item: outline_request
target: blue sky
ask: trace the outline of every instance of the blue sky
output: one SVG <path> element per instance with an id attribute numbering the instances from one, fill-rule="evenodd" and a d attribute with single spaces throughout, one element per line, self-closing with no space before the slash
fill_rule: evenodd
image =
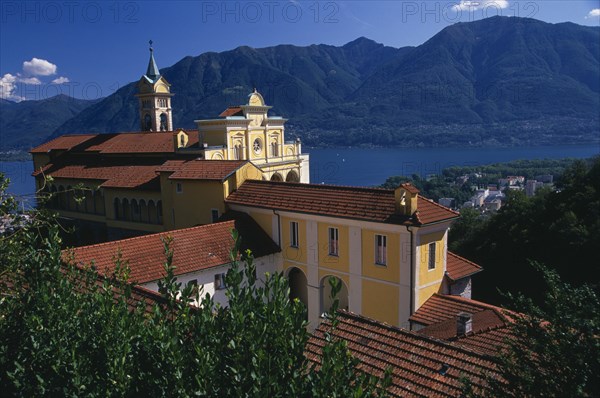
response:
<path id="1" fill-rule="evenodd" d="M 443 28 L 456 22 L 466 22 L 494 15 L 531 17 L 553 23 L 568 21 L 583 25 L 600 26 L 600 0 L 524 1 L 501 0 L 455 1 L 170 1 L 22 1 L 0 0 L 0 97 L 14 100 L 46 98 L 61 93 L 81 98 L 92 99 L 109 95 L 121 86 L 138 79 L 145 70 L 148 58 L 148 40 L 152 38 L 159 67 L 168 67 L 187 55 L 197 55 L 207 51 L 223 51 L 246 45 L 257 48 L 281 44 L 311 45 L 321 44 L 341 45 L 363 36 L 392 47 L 421 44 Z"/>

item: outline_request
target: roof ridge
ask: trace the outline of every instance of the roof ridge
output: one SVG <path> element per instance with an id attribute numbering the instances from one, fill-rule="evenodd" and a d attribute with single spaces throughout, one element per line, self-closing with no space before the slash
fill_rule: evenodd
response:
<path id="1" fill-rule="evenodd" d="M 347 185 L 325 184 L 312 183 L 290 182 L 279 181 L 261 180 L 247 180 L 248 182 L 264 184 L 265 185 L 297 186 L 308 187 L 320 188 L 324 189 L 326 188 L 341 189 L 358 189 L 366 191 L 385 192 L 393 194 L 394 190 L 386 188 L 374 187 L 355 186 Z"/>
<path id="2" fill-rule="evenodd" d="M 447 207 L 435 202 L 431 199 L 427 198 L 420 194 L 417 194 L 418 197 L 425 200 L 438 207 L 451 212 L 457 215 L 460 215 L 460 213 Z"/>
<path id="3" fill-rule="evenodd" d="M 191 227 L 179 229 L 144 235 L 123 239 L 116 240 L 112 241 L 89 245 L 70 248 L 65 249 L 60 252 L 64 252 L 63 253 L 80 249 L 85 248 L 95 248 L 113 245 L 117 243 L 128 242 L 136 240 L 140 240 L 155 237 L 161 235 L 166 235 L 170 233 L 177 232 L 177 233 L 191 230 L 198 229 L 208 228 L 216 225 L 220 225 L 226 223 L 234 223 L 234 220 L 223 221 L 214 223 Z"/>
<path id="4" fill-rule="evenodd" d="M 501 329 L 507 328 L 510 326 L 505 323 L 500 325 L 498 324 L 491 326 L 486 327 L 476 331 L 472 331 L 467 334 L 459 335 L 455 336 L 455 338 L 451 341 L 458 341 L 462 340 L 466 338 L 477 336 L 482 334 Z"/>
<path id="5" fill-rule="evenodd" d="M 464 347 L 458 347 L 444 340 L 429 336 L 417 333 L 417 332 L 391 325 L 385 322 L 378 321 L 374 319 L 346 310 L 338 310 L 338 312 L 348 317 L 363 321 L 374 326 L 382 327 L 389 330 L 402 333 L 403 334 L 418 338 L 419 340 L 431 342 L 449 348 L 459 348 L 469 354 L 473 354 L 482 357 L 489 357 L 489 356 Z"/>
<path id="6" fill-rule="evenodd" d="M 447 254 L 456 257 L 469 263 L 470 264 L 474 265 L 479 268 L 483 269 L 483 267 L 472 261 L 453 252 L 449 250 L 448 249 Z"/>
<path id="7" fill-rule="evenodd" d="M 514 313 L 512 310 L 507 309 L 487 303 L 475 300 L 453 295 L 445 295 L 437 293 L 434 293 L 434 296 L 438 297 L 442 297 L 445 299 L 449 299 L 458 302 L 466 304 L 470 303 L 481 308 L 483 308 L 482 311 L 487 310 L 491 310 L 495 312 L 501 319 L 505 321 L 509 321 L 509 318 L 506 314 L 506 312 Z"/>

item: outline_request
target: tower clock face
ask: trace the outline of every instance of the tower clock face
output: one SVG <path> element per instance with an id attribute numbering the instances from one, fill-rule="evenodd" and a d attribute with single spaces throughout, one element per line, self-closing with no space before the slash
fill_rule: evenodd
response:
<path id="1" fill-rule="evenodd" d="M 253 150 L 255 154 L 260 154 L 262 151 L 262 141 L 258 138 L 256 138 L 253 143 Z"/>

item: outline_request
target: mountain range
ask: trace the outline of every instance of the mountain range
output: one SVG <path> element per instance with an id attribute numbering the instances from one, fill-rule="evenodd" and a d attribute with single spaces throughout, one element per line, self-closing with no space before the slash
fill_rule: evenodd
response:
<path id="1" fill-rule="evenodd" d="M 552 24 L 532 19 L 512 17 L 493 17 L 477 21 L 450 25 L 420 46 L 397 48 L 387 47 L 366 38 L 359 38 L 343 46 L 317 45 L 302 47 L 287 45 L 256 49 L 245 46 L 219 53 L 212 52 L 186 57 L 161 72 L 171 84 L 174 126 L 186 128 L 194 127 L 194 119 L 215 117 L 228 106 L 245 103 L 247 95 L 255 86 L 275 108 L 270 112 L 289 119 L 287 132 L 289 140 L 299 135 L 307 145 L 396 145 L 400 146 L 495 145 L 535 145 L 598 141 L 600 130 L 600 28 L 566 23 Z M 35 126 L 37 120 L 28 120 L 28 131 L 34 131 L 40 140 L 67 133 L 137 131 L 139 124 L 138 106 L 134 81 L 99 102 L 70 108 L 74 114 L 59 126 Z M 4 114 L 0 119 L 3 133 L 7 122 L 19 128 L 12 118 Z M 15 105 L 6 106 L 2 101 L 1 114 Z"/>

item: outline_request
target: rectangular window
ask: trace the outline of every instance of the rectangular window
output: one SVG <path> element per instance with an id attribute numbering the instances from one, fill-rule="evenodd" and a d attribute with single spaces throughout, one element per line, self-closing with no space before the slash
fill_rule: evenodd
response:
<path id="1" fill-rule="evenodd" d="M 176 192 L 178 193 L 182 193 L 183 191 L 182 183 L 177 182 L 176 185 Z"/>
<path id="2" fill-rule="evenodd" d="M 375 263 L 381 265 L 387 265 L 387 237 L 384 235 L 375 235 Z"/>
<path id="3" fill-rule="evenodd" d="M 219 274 L 215 274 L 214 287 L 215 290 L 222 290 L 226 288 L 226 274 L 224 273 L 217 273 Z"/>
<path id="4" fill-rule="evenodd" d="M 428 268 L 430 270 L 431 270 L 435 269 L 436 265 L 436 243 L 434 242 L 429 244 L 428 248 L 429 248 Z"/>
<path id="5" fill-rule="evenodd" d="M 339 248 L 339 232 L 338 228 L 334 228 L 330 227 L 328 230 L 329 242 L 329 255 L 338 256 L 339 254 L 338 250 Z"/>
<path id="6" fill-rule="evenodd" d="M 291 222 L 290 223 L 290 246 L 292 247 L 296 247 L 296 249 L 299 245 L 298 232 L 298 223 L 293 221 Z"/>
<path id="7" fill-rule="evenodd" d="M 219 217 L 219 213 L 218 209 L 211 209 L 211 217 L 212 223 L 214 223 L 218 221 Z"/>

